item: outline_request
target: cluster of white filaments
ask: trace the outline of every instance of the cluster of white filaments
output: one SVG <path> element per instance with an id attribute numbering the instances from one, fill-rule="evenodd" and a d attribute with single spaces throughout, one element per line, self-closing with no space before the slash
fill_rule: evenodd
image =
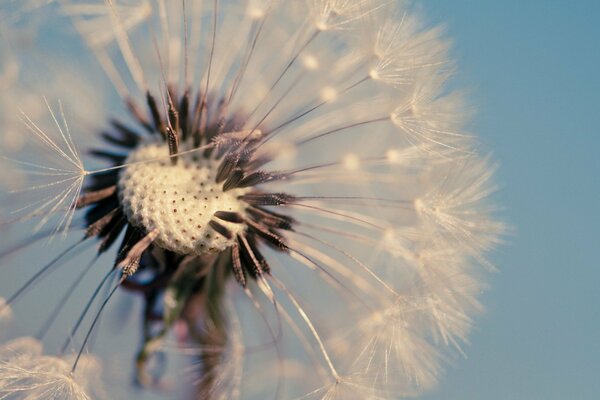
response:
<path id="1" fill-rule="evenodd" d="M 219 355 L 221 364 L 196 368 L 189 380 L 206 399 L 296 398 L 301 399 L 394 399 L 415 396 L 436 386 L 446 361 L 463 352 L 475 316 L 483 310 L 477 298 L 485 287 L 480 278 L 493 267 L 487 258 L 504 231 L 488 199 L 493 193 L 493 165 L 477 152 L 473 137 L 465 131 L 466 109 L 462 93 L 447 88 L 454 66 L 448 57 L 449 45 L 440 28 L 427 26 L 403 1 L 359 0 L 61 0 L 54 10 L 67 15 L 107 75 L 89 77 L 94 85 L 113 88 L 124 105 L 116 130 L 142 132 L 138 143 L 119 154 L 121 162 L 99 170 L 85 170 L 75 143 L 87 143 L 72 126 L 86 126 L 85 113 L 70 114 L 70 102 L 77 103 L 78 90 L 65 78 L 59 92 L 46 96 L 46 119 L 33 120 L 23 111 L 24 127 L 59 161 L 47 165 L 33 157 L 21 163 L 49 182 L 32 186 L 29 194 L 54 191 L 21 211 L 28 218 L 42 217 L 38 228 L 65 210 L 56 223 L 65 233 L 70 227 L 84 182 L 118 170 L 118 180 L 112 187 L 128 224 L 144 232 L 136 253 L 120 259 L 116 269 L 129 267 L 120 283 L 133 276 L 144 260 L 141 253 L 151 247 L 174 252 L 189 264 L 225 253 L 237 280 L 226 285 L 228 341 L 203 344 L 189 354 L 210 363 Z M 80 375 L 65 374 L 64 359 L 52 359 L 53 368 L 40 370 L 41 353 L 20 355 L 0 347 L 0 398 L 27 398 L 19 392 L 62 394 L 56 398 L 88 399 L 82 386 L 71 386 Z M 206 314 L 187 304 L 181 312 L 189 326 L 201 326 Z M 176 309 L 181 299 L 169 291 L 161 299 L 166 310 Z M 169 351 L 161 336 L 150 343 L 154 352 Z M 212 273 L 201 268 L 191 279 L 208 280 Z M 0 299 L 0 324 L 8 310 Z M 144 106 L 156 100 L 151 117 Z M 206 305 L 213 293 L 193 304 Z"/>
<path id="2" fill-rule="evenodd" d="M 66 399 L 91 400 L 104 395 L 102 389 L 96 389 L 97 383 L 93 381 L 101 371 L 98 363 L 92 356 L 85 356 L 81 363 L 81 367 L 75 375 L 71 369 L 73 361 L 54 356 L 43 355 L 43 346 L 40 341 L 31 337 L 21 337 L 0 345 L 0 399 L 38 399 L 59 400 Z"/>

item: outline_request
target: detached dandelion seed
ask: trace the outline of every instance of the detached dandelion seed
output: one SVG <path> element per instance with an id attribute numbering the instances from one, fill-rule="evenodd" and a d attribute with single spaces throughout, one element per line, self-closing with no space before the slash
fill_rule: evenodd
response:
<path id="1" fill-rule="evenodd" d="M 7 244 L 0 257 L 13 257 L 60 231 L 65 247 L 0 304 L 0 319 L 4 320 L 11 305 L 27 296 L 40 300 L 44 293 L 33 288 L 79 253 L 89 255 L 90 263 L 77 271 L 57 304 L 50 306 L 39 338 L 57 330 L 55 322 L 75 299 L 78 288 L 98 270 L 101 277 L 81 302 L 82 311 L 72 317 L 61 351 L 53 357 L 0 348 L 0 398 L 92 398 L 83 362 L 89 352 L 114 352 L 93 343 L 102 315 L 116 311 L 115 298 L 127 290 L 143 298 L 142 333 L 137 350 L 127 349 L 135 359 L 135 382 L 148 388 L 164 387 L 169 352 L 190 358 L 188 368 L 174 372 L 178 383 L 193 386 L 196 399 L 296 398 L 301 399 L 391 399 L 416 396 L 436 386 L 446 361 L 463 351 L 475 315 L 483 310 L 478 301 L 484 271 L 493 267 L 487 257 L 504 232 L 491 203 L 493 164 L 478 154 L 473 135 L 465 131 L 464 94 L 450 90 L 447 84 L 454 69 L 442 28 L 426 26 L 405 2 L 366 0 L 101 0 L 60 0 L 41 10 L 49 12 L 42 22 L 61 30 L 64 39 L 84 45 L 98 64 L 87 76 L 98 104 L 111 104 L 110 111 L 95 107 L 92 113 L 70 113 L 79 89 L 62 76 L 61 93 L 41 93 L 47 116 L 20 114 L 22 130 L 43 146 L 40 153 L 28 151 L 2 158 L 26 170 L 34 183 L 13 195 L 33 197 L 31 204 L 20 201 L 5 224 L 13 225 L 34 219 L 34 234 Z M 91 143 L 84 135 L 97 128 L 102 145 L 94 144 L 84 160 L 78 147 Z M 103 167 L 89 168 L 95 160 L 107 162 Z M 86 243 L 97 243 L 94 254 Z M 104 255 L 113 253 L 111 266 Z"/>

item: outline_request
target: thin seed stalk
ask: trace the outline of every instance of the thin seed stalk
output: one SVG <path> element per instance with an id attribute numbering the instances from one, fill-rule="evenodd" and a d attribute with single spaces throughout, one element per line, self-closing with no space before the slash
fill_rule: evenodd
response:
<path id="1" fill-rule="evenodd" d="M 203 350 L 199 356 L 200 367 L 197 371 L 198 379 L 192 399 L 197 400 L 209 400 L 218 397 L 219 389 L 216 385 L 217 376 L 219 367 L 223 361 L 229 338 L 227 332 L 227 322 L 224 304 L 225 285 L 231 268 L 231 261 L 230 257 L 223 255 L 216 260 L 213 268 L 211 268 L 205 278 L 203 286 L 199 293 L 192 298 L 187 308 L 185 317 L 190 328 L 190 339 Z"/>

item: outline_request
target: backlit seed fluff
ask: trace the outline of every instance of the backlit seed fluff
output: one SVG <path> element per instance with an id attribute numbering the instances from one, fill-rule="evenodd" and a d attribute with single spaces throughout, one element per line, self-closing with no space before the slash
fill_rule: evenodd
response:
<path id="1" fill-rule="evenodd" d="M 110 380 L 105 398 L 119 397 L 113 390 L 132 375 L 136 383 L 167 398 L 234 399 L 394 399 L 417 396 L 437 385 L 445 365 L 464 349 L 477 314 L 484 310 L 479 301 L 486 272 L 493 268 L 488 254 L 499 244 L 504 228 L 495 215 L 493 174 L 496 168 L 469 130 L 465 93 L 448 84 L 455 69 L 443 28 L 429 26 L 406 1 L 362 0 L 64 0 L 6 5 L 1 51 L 9 56 L 0 66 L 1 104 L 10 117 L 1 121 L 0 143 L 21 140 L 0 158 L 16 168 L 2 176 L 1 186 L 17 189 L 0 195 L 3 233 L 0 254 L 0 324 L 16 309 L 13 320 L 26 319 L 28 305 L 39 318 L 38 339 L 62 344 L 55 354 L 43 355 L 40 341 L 22 339 L 0 346 L 0 398 L 99 398 L 89 385 L 100 364 L 87 362 L 89 352 L 104 360 Z M 129 315 L 126 291 L 139 297 L 142 308 Z M 17 269 L 38 254 L 39 269 Z M 135 345 L 121 339 L 121 329 L 138 336 Z M 129 372 L 119 358 L 136 361 Z M 27 48 L 17 44 L 27 34 Z"/>
<path id="2" fill-rule="evenodd" d="M 71 373 L 71 364 L 69 360 L 43 354 L 42 344 L 36 339 L 29 337 L 19 337 L 0 346 L 0 398 L 6 399 L 23 400 L 43 399 L 54 400 L 89 400 L 100 398 L 102 392 L 95 392 L 92 398 L 91 385 L 98 384 L 94 381 L 98 376 L 98 363 L 92 358 L 87 356 L 82 360 L 81 367 L 75 374 Z"/>

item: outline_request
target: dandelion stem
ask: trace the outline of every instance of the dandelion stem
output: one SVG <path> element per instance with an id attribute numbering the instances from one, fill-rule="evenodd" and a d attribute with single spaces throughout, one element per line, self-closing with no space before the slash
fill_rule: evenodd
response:
<path id="1" fill-rule="evenodd" d="M 46 320 L 38 332 L 36 336 L 41 342 L 53 323 L 61 310 L 73 293 L 76 287 L 80 284 L 83 279 L 91 269 L 100 256 L 96 255 L 88 265 L 81 272 L 76 279 L 70 286 L 58 303 L 51 314 Z"/>
<path id="2" fill-rule="evenodd" d="M 0 308 L 0 312 L 6 307 L 12 303 L 27 289 L 54 266 L 58 262 L 85 241 L 85 238 L 84 238 L 70 246 L 58 255 L 47 264 L 32 277 L 7 300 L 4 305 Z"/>
<path id="3" fill-rule="evenodd" d="M 339 379 L 339 375 L 324 345 L 324 344 L 312 322 L 293 294 L 289 291 L 281 281 L 271 275 L 269 279 L 273 281 L 275 285 L 285 294 L 294 305 L 300 315 L 307 325 L 318 344 L 322 354 L 325 359 L 328 366 L 333 376 L 336 380 Z"/>
<path id="4" fill-rule="evenodd" d="M 84 171 L 84 176 L 93 175 L 101 173 L 108 172 L 125 168 L 129 166 L 162 161 L 167 160 L 183 155 L 190 154 L 212 148 L 215 146 L 211 143 L 203 146 L 196 147 L 192 149 L 180 152 L 166 156 L 147 160 L 143 160 L 114 166 L 105 168 L 87 171 Z"/>
<path id="5" fill-rule="evenodd" d="M 244 291 L 247 296 L 251 301 L 265 323 L 275 346 L 280 372 L 275 394 L 275 398 L 279 398 L 280 394 L 283 389 L 283 382 L 282 377 L 284 374 L 285 367 L 283 361 L 283 355 L 280 347 L 282 331 L 281 320 L 279 314 L 279 308 L 270 288 L 268 286 L 261 286 L 259 283 L 259 287 L 265 295 L 273 304 L 276 312 L 278 325 L 278 333 L 275 334 L 272 327 L 263 311 L 259 302 L 255 298 L 247 287 Z M 265 283 L 264 277 L 262 277 L 260 282 Z"/>
<path id="6" fill-rule="evenodd" d="M 60 354 L 64 354 L 66 350 L 72 341 L 83 320 L 101 289 L 104 285 L 108 279 L 114 272 L 115 270 L 113 269 L 106 274 L 100 283 L 96 288 L 94 292 L 79 317 L 65 342 L 61 348 Z"/>
<path id="7" fill-rule="evenodd" d="M 370 275 L 385 288 L 393 294 L 399 296 L 397 292 L 382 279 L 369 267 L 356 258 L 356 257 L 340 248 L 328 242 L 306 233 L 296 231 L 296 233 L 300 235 L 315 241 L 324 245 L 342 254 L 351 260 L 362 268 L 366 272 Z"/>
<path id="8" fill-rule="evenodd" d="M 124 275 L 119 282 L 114 287 L 106 298 L 103 302 L 94 319 L 85 337 L 82 345 L 79 351 L 72 368 L 70 373 L 74 373 L 75 371 L 81 356 L 86 346 L 91 334 L 93 331 L 104 309 L 116 291 L 125 279 Z"/>

